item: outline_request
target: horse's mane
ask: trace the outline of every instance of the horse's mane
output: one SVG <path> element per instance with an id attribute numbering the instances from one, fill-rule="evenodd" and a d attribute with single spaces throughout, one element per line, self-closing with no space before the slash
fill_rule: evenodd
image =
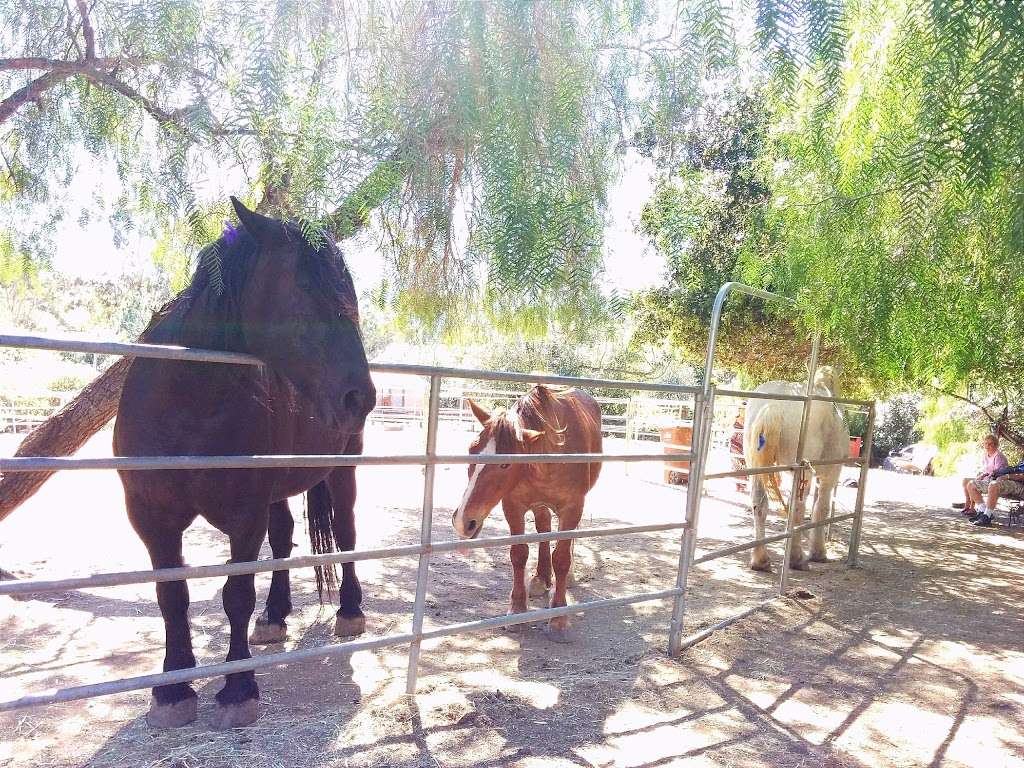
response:
<path id="1" fill-rule="evenodd" d="M 231 334 L 238 331 L 237 324 L 226 322 L 235 315 L 247 280 L 258 262 L 259 243 L 244 229 L 228 225 L 220 238 L 204 247 L 200 253 L 195 270 L 188 285 L 154 314 L 141 337 L 145 341 L 163 343 L 177 342 L 186 325 L 193 331 L 200 325 L 212 330 L 219 326 L 219 332 L 209 333 L 205 343 L 223 345 Z M 308 283 L 316 290 L 323 292 L 339 314 L 358 324 L 358 311 L 353 283 L 341 254 L 333 243 L 327 241 L 318 250 L 312 247 L 295 224 L 281 221 L 282 237 L 293 240 L 304 256 L 299 262 L 307 272 Z"/>
<path id="2" fill-rule="evenodd" d="M 557 388 L 544 385 L 536 385 L 515 401 L 507 410 L 504 418 L 498 420 L 498 441 L 501 446 L 503 437 L 507 442 L 522 443 L 522 429 L 534 429 L 545 433 L 543 440 L 550 447 L 562 447 L 565 443 L 566 424 L 558 424 L 554 404 L 563 404 L 571 409 L 576 417 L 583 423 L 593 420 L 591 414 L 582 408 L 578 399 L 570 395 L 571 388 Z"/>

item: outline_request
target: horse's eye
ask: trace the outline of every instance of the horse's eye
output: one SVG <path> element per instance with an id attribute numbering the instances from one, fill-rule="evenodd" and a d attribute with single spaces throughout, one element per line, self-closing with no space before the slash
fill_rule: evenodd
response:
<path id="1" fill-rule="evenodd" d="M 504 464 L 502 464 L 498 466 L 502 469 L 506 469 L 510 467 L 512 465 L 508 463 Z"/>

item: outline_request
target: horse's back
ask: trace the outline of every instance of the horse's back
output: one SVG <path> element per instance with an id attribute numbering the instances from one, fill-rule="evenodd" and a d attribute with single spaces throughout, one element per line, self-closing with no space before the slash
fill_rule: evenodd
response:
<path id="1" fill-rule="evenodd" d="M 598 403 L 586 390 L 571 388 L 559 391 L 544 387 L 549 396 L 542 400 L 540 421 L 527 426 L 540 430 L 553 428 L 561 433 L 562 439 L 548 441 L 544 450 L 560 453 L 601 453 L 603 449 L 601 427 L 601 412 Z M 583 493 L 589 491 L 597 481 L 603 464 L 597 462 L 589 464 L 548 465 L 559 467 L 559 472 L 566 481 L 581 484 Z"/>
<path id="2" fill-rule="evenodd" d="M 759 429 L 762 419 L 758 418 L 762 411 L 769 409 L 781 422 L 781 439 L 779 449 L 779 460 L 787 464 L 795 460 L 803 411 L 803 400 L 775 400 L 750 397 L 747 404 L 744 427 L 744 445 L 752 445 L 757 436 L 752 433 Z M 812 403 L 804 454 L 806 458 L 844 458 L 848 449 L 848 426 L 834 403 L 815 401 Z M 780 394 L 803 397 L 806 390 L 806 383 L 774 380 L 764 383 L 755 388 L 754 392 L 769 394 Z M 831 397 L 832 393 L 821 385 L 815 387 L 815 394 Z"/>

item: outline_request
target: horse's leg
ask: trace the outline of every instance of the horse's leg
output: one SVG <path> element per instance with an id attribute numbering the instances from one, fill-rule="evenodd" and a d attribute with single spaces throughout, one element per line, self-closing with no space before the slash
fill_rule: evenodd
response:
<path id="1" fill-rule="evenodd" d="M 573 539 L 562 539 L 556 543 L 552 559 L 555 583 L 549 607 L 555 608 L 567 605 L 566 592 L 572 565 L 573 553 Z M 580 503 L 558 510 L 559 530 L 573 530 L 577 528 L 582 515 L 583 507 L 582 499 Z M 558 642 L 567 642 L 571 640 L 569 630 L 571 622 L 569 615 L 550 618 L 548 625 L 548 637 Z"/>
<path id="2" fill-rule="evenodd" d="M 531 580 L 528 591 L 530 597 L 538 597 L 545 596 L 552 586 L 552 568 L 550 544 L 547 540 L 538 543 L 538 559 L 535 574 Z M 547 507 L 536 507 L 534 511 L 536 529 L 538 533 L 546 533 L 551 531 L 551 510 Z"/>
<path id="3" fill-rule="evenodd" d="M 804 524 L 807 492 L 806 484 L 802 482 L 797 486 L 796 497 L 790 504 L 790 526 L 795 527 Z M 808 570 L 808 560 L 803 545 L 803 531 L 793 536 L 790 552 L 789 567 L 795 570 Z M 806 469 L 803 476 L 806 477 Z"/>
<path id="4" fill-rule="evenodd" d="M 156 583 L 157 597 L 165 628 L 165 656 L 162 670 L 167 671 L 196 667 L 188 618 L 189 594 L 187 581 Z M 155 728 L 180 727 L 196 719 L 197 695 L 188 682 L 153 687 L 153 700 L 146 718 L 148 724 Z M 154 569 L 184 566 L 182 554 L 182 531 L 148 526 L 149 518 L 142 520 L 139 515 L 130 513 L 130 520 L 147 548 Z"/>
<path id="5" fill-rule="evenodd" d="M 265 610 L 256 620 L 249 642 L 255 644 L 269 644 L 283 642 L 287 635 L 286 617 L 293 611 L 290 596 L 289 570 L 273 571 L 271 585 Z M 269 513 L 268 534 L 270 545 L 274 559 L 286 558 L 290 556 L 293 546 L 294 521 L 287 500 L 271 504 Z"/>
<path id="6" fill-rule="evenodd" d="M 227 577 L 222 596 L 224 608 L 230 623 L 230 646 L 226 661 L 251 658 L 248 639 L 249 624 L 256 605 L 254 582 L 254 573 Z M 218 710 L 214 720 L 214 728 L 223 729 L 245 726 L 255 721 L 259 714 L 259 693 L 254 671 L 227 674 L 225 686 L 217 693 Z M 257 558 L 265 533 L 268 529 L 268 508 L 264 509 L 245 521 L 245 528 L 230 535 L 231 562 L 251 562 Z"/>
<path id="7" fill-rule="evenodd" d="M 839 479 L 840 469 L 826 466 L 818 473 L 815 499 L 812 511 L 812 521 L 817 523 L 823 521 L 829 516 L 835 489 Z M 827 562 L 826 527 L 822 526 L 811 529 L 811 547 L 810 560 L 816 562 Z"/>
<path id="8" fill-rule="evenodd" d="M 326 479 L 334 510 L 332 525 L 335 541 L 339 551 L 352 551 L 356 544 L 355 512 L 356 490 L 355 466 L 336 468 Z M 361 586 L 357 576 L 354 562 L 342 563 L 342 582 L 339 590 L 340 607 L 336 615 L 334 634 L 339 637 L 350 637 L 362 634 L 366 627 L 366 617 L 361 609 L 362 593 Z M 358 435 L 350 441 L 345 453 L 359 455 L 362 451 L 362 436 Z"/>
<path id="9" fill-rule="evenodd" d="M 749 476 L 752 511 L 755 531 L 754 538 L 758 540 L 765 537 L 765 526 L 769 505 L 767 493 L 760 475 Z M 766 545 L 758 545 L 751 551 L 750 568 L 757 571 L 771 571 L 771 564 L 769 554 Z"/>
<path id="10" fill-rule="evenodd" d="M 510 551 L 510 559 L 512 566 L 512 586 L 508 614 L 526 613 L 529 609 L 527 603 L 526 570 L 529 554 L 529 544 L 511 544 Z M 503 501 L 502 506 L 504 514 L 508 523 L 511 536 L 525 534 L 525 521 L 526 507 Z M 510 625 L 508 629 L 513 632 L 526 630 L 526 624 Z"/>

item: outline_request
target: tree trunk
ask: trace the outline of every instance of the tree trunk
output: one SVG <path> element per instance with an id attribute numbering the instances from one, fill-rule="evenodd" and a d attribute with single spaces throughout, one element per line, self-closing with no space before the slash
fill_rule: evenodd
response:
<path id="1" fill-rule="evenodd" d="M 72 454 L 116 415 L 122 386 L 131 364 L 131 357 L 124 357 L 87 386 L 72 401 L 33 430 L 22 442 L 15 455 L 19 457 L 34 456 L 67 456 Z M 330 228 L 338 240 L 352 236 L 368 222 L 370 213 L 398 188 L 410 166 L 401 159 L 401 152 L 397 150 L 384 160 L 359 184 L 330 217 Z M 20 472 L 0 475 L 0 522 L 38 490 L 53 472 L 26 473 Z M 267 191 L 265 202 L 269 204 L 283 200 L 284 190 L 275 188 Z M 177 297 L 154 316 L 153 323 L 172 306 Z M 145 331 L 138 341 L 145 341 Z"/>
<path id="2" fill-rule="evenodd" d="M 91 437 L 115 416 L 122 386 L 131 364 L 131 357 L 123 357 L 88 385 L 70 402 L 31 432 L 22 442 L 16 452 L 16 457 L 47 456 L 68 456 L 74 453 Z M 38 490 L 53 472 L 15 472 L 0 475 L 0 522 Z"/>

